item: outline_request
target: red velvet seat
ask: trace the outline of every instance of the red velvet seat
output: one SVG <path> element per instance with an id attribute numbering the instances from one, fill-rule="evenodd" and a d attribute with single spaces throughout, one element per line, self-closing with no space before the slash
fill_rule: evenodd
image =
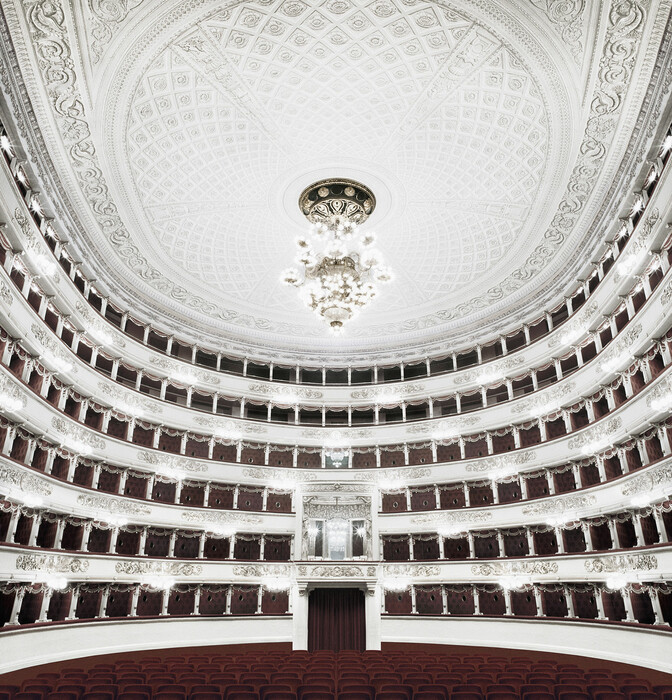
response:
<path id="1" fill-rule="evenodd" d="M 520 700 L 520 696 L 516 692 L 502 691 L 496 691 L 492 692 L 488 692 L 486 696 L 487 700 Z"/>
<path id="2" fill-rule="evenodd" d="M 558 700 L 591 700 L 591 695 L 585 692 L 571 691 L 566 692 L 560 692 L 557 696 Z"/>
<path id="3" fill-rule="evenodd" d="M 255 700 L 259 697 L 258 692 L 256 692 L 253 686 L 244 684 L 239 684 L 235 685 L 230 685 L 225 688 L 224 695 L 225 700 L 253 700 L 250 698 L 236 697 L 243 695 L 253 695 Z"/>
<path id="4" fill-rule="evenodd" d="M 376 700 L 408 700 L 408 696 L 402 692 L 390 691 L 376 692 Z"/>
<path id="5" fill-rule="evenodd" d="M 78 700 L 79 696 L 78 694 L 70 693 L 72 692 L 55 691 L 47 694 L 47 700 Z"/>
<path id="6" fill-rule="evenodd" d="M 120 692 L 117 696 L 117 700 L 151 700 L 151 694 L 137 691 L 131 691 L 129 692 Z"/>
<path id="7" fill-rule="evenodd" d="M 302 695 L 302 700 L 335 700 L 335 693 L 328 691 L 308 691 Z"/>
<path id="8" fill-rule="evenodd" d="M 521 693 L 522 700 L 555 700 L 555 696 L 554 693 L 541 691 L 533 691 L 529 692 Z"/>
<path id="9" fill-rule="evenodd" d="M 81 696 L 81 700 L 115 700 L 115 694 L 112 692 L 104 692 L 86 692 Z"/>
<path id="10" fill-rule="evenodd" d="M 43 696 L 42 692 L 21 691 L 14 694 L 14 700 L 43 700 Z"/>
<path id="11" fill-rule="evenodd" d="M 456 692 L 451 692 L 450 700 L 483 700 L 483 695 L 479 692 L 460 691 Z"/>
<path id="12" fill-rule="evenodd" d="M 441 693 L 432 691 L 416 691 L 413 695 L 413 700 L 445 700 L 445 693 Z"/>
<path id="13" fill-rule="evenodd" d="M 289 691 L 270 691 L 266 696 L 266 700 L 297 700 L 297 696 L 296 693 Z"/>

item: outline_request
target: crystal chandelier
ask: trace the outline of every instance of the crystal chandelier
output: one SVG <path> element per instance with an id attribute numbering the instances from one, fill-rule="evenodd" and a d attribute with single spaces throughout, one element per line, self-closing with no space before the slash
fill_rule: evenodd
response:
<path id="1" fill-rule="evenodd" d="M 381 255 L 374 247 L 375 235 L 370 232 L 363 232 L 360 228 L 375 208 L 375 197 L 369 189 L 357 182 L 340 179 L 321 180 L 304 190 L 299 199 L 300 209 L 312 225 L 308 234 L 297 239 L 298 252 L 297 261 L 302 269 L 290 268 L 283 273 L 282 282 L 299 288 L 304 302 L 335 331 L 340 331 L 344 323 L 352 318 L 378 294 L 378 285 L 392 280 L 391 272 L 383 263 Z"/>

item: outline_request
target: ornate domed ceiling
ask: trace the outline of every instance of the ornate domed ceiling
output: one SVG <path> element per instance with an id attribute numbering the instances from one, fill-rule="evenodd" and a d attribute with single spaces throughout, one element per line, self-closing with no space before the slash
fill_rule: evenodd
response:
<path id="1" fill-rule="evenodd" d="M 533 317 L 540 304 L 561 300 L 605 236 L 621 203 L 614 185 L 627 181 L 629 163 L 643 153 L 641 108 L 648 87 L 656 81 L 655 61 L 669 9 L 669 2 L 560 0 L 316 0 L 259 0 L 255 2 L 96 0 L 71 6 L 59 0 L 9 0 L 1 6 L 27 91 L 23 110 L 34 109 L 38 122 L 31 137 L 43 137 L 47 153 L 35 160 L 55 210 L 102 288 L 139 310 L 139 316 L 230 347 L 347 358 L 430 345 L 459 343 Z M 396 278 L 336 342 L 279 277 L 295 255 L 294 240 L 306 224 L 296 202 L 302 189 L 322 177 L 347 177 L 373 189 L 378 207 L 366 225 L 378 233 L 379 247 Z"/>

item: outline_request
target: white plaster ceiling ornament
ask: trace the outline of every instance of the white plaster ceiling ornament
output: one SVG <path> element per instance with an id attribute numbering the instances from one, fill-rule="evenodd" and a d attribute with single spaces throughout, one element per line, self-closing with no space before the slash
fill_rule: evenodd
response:
<path id="1" fill-rule="evenodd" d="M 61 164 L 48 175 L 66 195 L 72 235 L 96 276 L 138 308 L 218 340 L 304 354 L 329 354 L 334 342 L 292 293 L 278 284 L 275 270 L 290 261 L 292 238 L 301 231 L 285 203 L 313 181 L 330 176 L 355 179 L 375 189 L 378 205 L 370 223 L 386 233 L 380 249 L 398 277 L 372 318 L 354 320 L 338 347 L 344 354 L 386 351 L 466 333 L 537 303 L 541 293 L 560 295 L 586 257 L 577 254 L 598 244 L 589 222 L 601 208 L 634 129 L 657 52 L 648 49 L 661 42 L 669 0 L 651 6 L 650 0 L 610 0 L 587 32 L 584 1 L 520 0 L 515 7 L 492 0 L 380 0 L 225 2 L 213 0 L 91 3 L 89 9 L 67 7 L 61 0 L 10 0 L 2 6 L 13 43 L 36 58 L 34 65 L 22 60 L 21 73 L 54 162 Z M 595 68 L 578 73 L 576 59 L 591 55 Z M 585 92 L 590 110 L 579 109 Z M 603 43 L 583 52 L 598 37 Z"/>

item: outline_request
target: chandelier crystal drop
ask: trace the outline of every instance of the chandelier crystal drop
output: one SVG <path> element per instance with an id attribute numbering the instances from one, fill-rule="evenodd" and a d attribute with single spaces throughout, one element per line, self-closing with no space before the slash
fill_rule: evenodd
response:
<path id="1" fill-rule="evenodd" d="M 378 295 L 378 286 L 392 280 L 391 272 L 384 264 L 380 252 L 374 248 L 375 234 L 360 228 L 375 208 L 375 198 L 369 189 L 355 181 L 331 179 L 318 182 L 305 189 L 299 199 L 299 207 L 312 226 L 307 234 L 296 239 L 298 250 L 296 261 L 300 268 L 290 268 L 282 273 L 282 282 L 300 289 L 301 299 L 336 332 L 341 330 L 345 322 L 350 320 Z"/>

